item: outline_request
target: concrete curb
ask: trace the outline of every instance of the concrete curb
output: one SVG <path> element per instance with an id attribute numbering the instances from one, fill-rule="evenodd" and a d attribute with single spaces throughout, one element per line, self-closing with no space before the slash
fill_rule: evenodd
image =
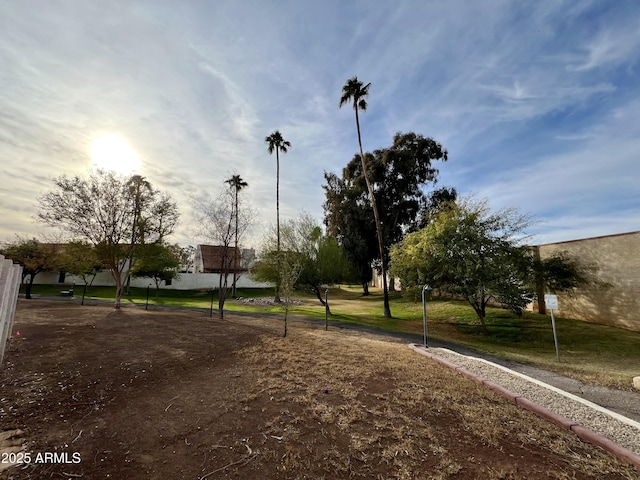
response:
<path id="1" fill-rule="evenodd" d="M 518 406 L 532 412 L 540 417 L 553 423 L 563 428 L 571 431 L 583 441 L 597 446 L 610 453 L 619 459 L 640 469 L 640 455 L 617 444 L 609 439 L 586 428 L 533 402 L 522 396 L 514 393 L 467 370 L 426 351 L 422 345 L 411 343 L 408 347 L 416 352 L 456 371 L 462 375 L 473 380 L 478 383 L 484 385 Z"/>

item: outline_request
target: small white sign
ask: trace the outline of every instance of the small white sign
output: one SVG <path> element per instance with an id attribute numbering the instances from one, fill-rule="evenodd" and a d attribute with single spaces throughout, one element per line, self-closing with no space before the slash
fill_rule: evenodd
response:
<path id="1" fill-rule="evenodd" d="M 557 295 L 545 294 L 544 297 L 545 305 L 547 309 L 554 310 L 558 310 L 558 304 Z"/>

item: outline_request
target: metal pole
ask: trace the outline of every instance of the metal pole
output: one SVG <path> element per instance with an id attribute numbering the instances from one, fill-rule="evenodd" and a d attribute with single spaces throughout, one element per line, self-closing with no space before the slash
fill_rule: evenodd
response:
<path id="1" fill-rule="evenodd" d="M 328 314 L 329 310 L 328 301 L 328 297 L 329 289 L 326 289 L 325 292 L 325 330 L 328 330 Z"/>
<path id="2" fill-rule="evenodd" d="M 146 301 L 145 310 L 148 310 L 149 299 L 149 295 L 150 289 L 151 284 L 149 284 L 147 288 Z"/>
<path id="3" fill-rule="evenodd" d="M 82 298 L 81 305 L 84 305 L 84 302 L 87 289 L 87 285 L 85 282 L 83 289 L 83 293 Z"/>
<path id="4" fill-rule="evenodd" d="M 216 287 L 212 288 L 211 296 L 210 311 L 210 318 L 212 318 L 213 314 L 213 308 L 214 296 L 215 288 Z"/>
<path id="5" fill-rule="evenodd" d="M 559 358 L 559 351 L 557 338 L 555 320 L 554 316 L 553 309 L 551 309 L 552 330 L 553 330 L 554 341 L 556 353 L 556 357 L 558 362 L 560 361 Z"/>
<path id="6" fill-rule="evenodd" d="M 424 341 L 424 347 L 428 349 L 428 337 L 427 320 L 426 297 L 426 290 L 430 289 L 429 285 L 425 284 L 422 289 L 422 293 L 423 315 L 423 319 Z"/>

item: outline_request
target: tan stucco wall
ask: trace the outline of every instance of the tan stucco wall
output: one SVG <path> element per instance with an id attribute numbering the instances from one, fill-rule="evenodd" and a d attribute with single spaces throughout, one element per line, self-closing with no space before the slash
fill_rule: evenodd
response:
<path id="1" fill-rule="evenodd" d="M 573 298 L 565 294 L 558 294 L 559 308 L 558 315 L 581 319 L 587 321 L 612 325 L 640 331 L 640 231 L 630 233 L 548 244 L 538 246 L 542 260 L 556 253 L 566 252 L 569 256 L 589 265 L 597 266 L 596 276 L 602 281 L 611 284 L 611 288 L 582 287 Z"/>

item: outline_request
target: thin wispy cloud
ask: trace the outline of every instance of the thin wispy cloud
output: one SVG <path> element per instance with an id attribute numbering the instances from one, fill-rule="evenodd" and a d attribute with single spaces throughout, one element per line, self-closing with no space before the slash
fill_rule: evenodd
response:
<path id="1" fill-rule="evenodd" d="M 63 174 L 83 174 L 92 166 L 88 151 L 100 135 L 117 135 L 131 145 L 141 159 L 141 174 L 179 201 L 184 226 L 190 222 L 193 199 L 216 195 L 232 172 L 241 175 L 250 185 L 242 194 L 255 205 L 265 226 L 275 220 L 275 156 L 268 154 L 264 138 L 278 128 L 293 147 L 281 160 L 281 209 L 285 219 L 302 209 L 321 219 L 323 171 L 339 172 L 358 150 L 352 108 L 337 108 L 342 86 L 353 74 L 371 85 L 368 110 L 361 115 L 364 148 L 370 150 L 390 145 L 394 133 L 412 131 L 436 138 L 449 152 L 449 162 L 440 166 L 440 184 L 487 197 L 494 208 L 517 207 L 542 220 L 535 233 L 546 241 L 640 229 L 640 200 L 633 180 L 639 174 L 640 67 L 639 5 L 629 0 L 617 2 L 514 2 L 501 0 L 434 2 L 314 2 L 231 1 L 201 2 L 81 2 L 0 2 L 0 86 L 0 175 L 0 239 L 40 231 L 32 221 L 37 197 L 51 187 L 51 178 Z M 182 227 L 174 239 L 185 244 L 193 241 Z"/>

